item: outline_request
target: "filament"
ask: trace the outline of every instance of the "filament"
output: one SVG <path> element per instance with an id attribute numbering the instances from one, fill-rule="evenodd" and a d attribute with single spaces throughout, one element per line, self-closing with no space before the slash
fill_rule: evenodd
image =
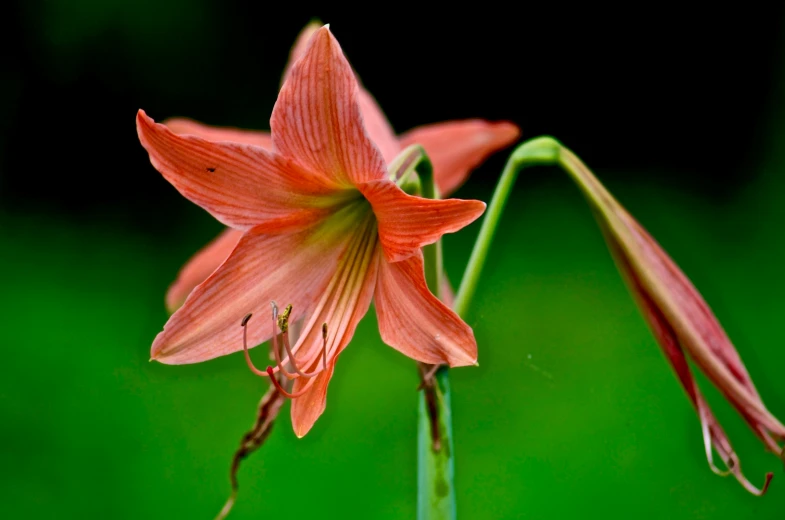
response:
<path id="1" fill-rule="evenodd" d="M 247 345 L 247 326 L 248 322 L 252 316 L 252 313 L 248 313 L 242 320 L 241 325 L 243 329 L 243 349 L 246 362 L 250 370 L 256 375 L 263 377 L 267 376 L 268 372 L 262 371 L 256 368 L 251 359 Z"/>

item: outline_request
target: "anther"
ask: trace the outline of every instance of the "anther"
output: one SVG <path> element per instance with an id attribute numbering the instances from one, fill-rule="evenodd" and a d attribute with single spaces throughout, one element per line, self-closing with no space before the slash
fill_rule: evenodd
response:
<path id="1" fill-rule="evenodd" d="M 315 376 L 322 371 L 318 368 L 312 372 L 304 372 L 298 368 L 294 354 L 290 344 L 287 331 L 288 329 L 288 320 L 293 306 L 290 303 L 286 308 L 283 314 L 279 315 L 278 322 L 279 328 L 281 328 L 283 344 L 289 358 L 289 360 L 294 371 L 299 375 L 308 378 Z M 322 328 L 323 332 L 323 346 L 322 351 L 324 368 L 326 368 L 326 324 L 324 324 Z"/>
<path id="2" fill-rule="evenodd" d="M 252 313 L 248 313 L 243 319 L 241 323 L 242 328 L 243 327 L 246 327 L 247 323 L 250 319 L 252 317 Z"/>
<path id="3" fill-rule="evenodd" d="M 278 326 L 282 333 L 286 334 L 288 330 L 288 325 L 289 317 L 291 313 L 292 309 L 292 304 L 288 304 L 283 313 L 277 317 Z M 278 307 L 274 308 L 274 313 L 277 314 L 277 308 Z"/>
<path id="4" fill-rule="evenodd" d="M 279 350 L 277 338 L 278 338 L 278 330 L 276 329 L 276 325 L 281 323 L 281 317 L 288 321 L 288 316 L 291 311 L 291 305 L 286 308 L 284 315 L 279 316 L 278 307 L 275 301 L 271 301 L 272 315 L 272 348 L 276 364 L 283 375 L 289 379 L 293 379 L 295 375 L 287 371 L 284 367 L 282 361 L 282 355 Z M 287 335 L 284 332 L 282 336 Z"/>

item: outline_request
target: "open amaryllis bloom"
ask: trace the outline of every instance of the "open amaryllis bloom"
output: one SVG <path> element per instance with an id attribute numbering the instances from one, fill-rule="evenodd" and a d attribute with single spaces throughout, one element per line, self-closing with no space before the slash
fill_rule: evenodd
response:
<path id="1" fill-rule="evenodd" d="M 573 176 L 594 209 L 610 249 L 644 316 L 697 412 L 701 422 L 707 458 L 712 470 L 721 475 L 733 474 L 748 491 L 763 495 L 773 474 L 768 473 L 761 489 L 756 488 L 743 475 L 738 458 L 726 435 L 697 386 L 688 363 L 688 356 L 732 404 L 768 449 L 778 455 L 783 452 L 779 442 L 785 440 L 785 426 L 767 410 L 735 348 L 712 312 L 696 289 L 658 244 L 612 196 L 580 161 L 569 151 L 561 149 L 560 161 Z M 721 471 L 713 462 L 713 450 L 723 459 L 726 469 Z"/>
<path id="2" fill-rule="evenodd" d="M 358 99 L 366 130 L 388 164 L 406 146 L 416 143 L 422 145 L 433 164 L 435 180 L 442 196 L 448 196 L 464 183 L 469 173 L 490 155 L 517 140 L 520 134 L 518 127 L 508 122 L 490 122 L 477 119 L 439 123 L 416 128 L 400 136 L 396 136 L 389 122 L 371 94 L 360 85 Z M 182 269 L 167 293 L 166 304 L 170 312 L 178 308 L 194 287 L 203 281 L 223 262 L 239 241 L 242 232 L 230 227 L 194 256 Z M 272 140 L 270 134 L 265 132 L 227 128 L 210 127 L 185 118 L 173 118 L 163 122 L 175 133 L 185 135 L 195 135 L 211 141 L 224 141 L 251 144 L 272 150 Z M 292 65 L 303 53 L 311 37 L 320 26 L 312 22 L 301 32 L 291 52 L 289 64 L 284 74 L 284 81 L 292 69 Z"/>
<path id="3" fill-rule="evenodd" d="M 173 314 L 153 343 L 151 357 L 166 364 L 197 363 L 242 349 L 244 332 L 250 345 L 259 344 L 278 334 L 275 323 L 239 328 L 248 312 L 268 317 L 272 300 L 288 307 L 278 329 L 285 334 L 289 322 L 299 323 L 299 337 L 269 375 L 283 373 L 293 380 L 292 421 L 297 436 L 304 436 L 324 409 L 327 389 L 338 356 L 349 342 L 358 323 L 374 299 L 382 340 L 418 361 L 458 366 L 476 364 L 476 344 L 471 328 L 427 290 L 421 248 L 436 241 L 445 233 L 457 231 L 480 216 L 486 205 L 479 201 L 426 199 L 406 194 L 388 174 L 385 158 L 364 129 L 357 79 L 327 26 L 316 31 L 300 58 L 294 63 L 281 90 L 271 118 L 271 149 L 234 142 L 213 142 L 191 135 L 178 135 L 139 112 L 137 119 L 138 135 L 156 169 L 185 196 L 243 235 L 234 249 L 218 269 L 192 291 L 181 308 Z"/>

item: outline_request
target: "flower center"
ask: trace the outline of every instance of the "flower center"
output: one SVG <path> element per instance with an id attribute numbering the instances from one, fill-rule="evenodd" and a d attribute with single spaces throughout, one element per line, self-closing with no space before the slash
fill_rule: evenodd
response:
<path id="1" fill-rule="evenodd" d="M 247 343 L 247 326 L 252 314 L 246 315 L 241 324 L 243 328 L 243 347 L 246 363 L 255 375 L 270 378 L 272 384 L 286 397 L 292 399 L 302 395 L 312 388 L 318 375 L 325 371 L 350 339 L 356 326 L 358 305 L 368 306 L 368 288 L 375 285 L 375 260 L 378 243 L 377 224 L 369 204 L 363 199 L 337 214 L 327 228 L 319 231 L 312 240 L 330 240 L 335 233 L 351 233 L 351 238 L 339 259 L 331 278 L 320 296 L 296 312 L 310 314 L 310 318 L 299 316 L 294 319 L 291 304 L 281 311 L 275 302 L 271 302 L 271 357 L 276 363 L 263 370 L 256 368 L 251 360 Z M 290 327 L 295 327 L 294 340 L 290 340 Z M 299 378 L 301 383 L 294 383 Z"/>

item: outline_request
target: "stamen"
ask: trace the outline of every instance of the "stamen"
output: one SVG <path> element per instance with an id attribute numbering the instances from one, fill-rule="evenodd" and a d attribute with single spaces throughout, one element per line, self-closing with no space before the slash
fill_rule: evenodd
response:
<path id="1" fill-rule="evenodd" d="M 301 396 L 307 392 L 316 380 L 315 378 L 310 379 L 306 385 L 299 391 L 295 393 L 291 393 L 285 390 L 275 377 L 273 367 L 268 366 L 266 371 L 270 378 L 273 384 L 281 394 L 290 399 L 293 399 Z"/>
<path id="2" fill-rule="evenodd" d="M 261 377 L 265 377 L 269 375 L 270 371 L 263 371 L 256 368 L 251 359 L 247 345 L 247 324 L 252 316 L 251 312 L 242 319 L 241 325 L 243 328 L 243 347 L 245 360 L 250 370 L 256 375 Z M 277 331 L 275 329 L 276 320 L 274 319 L 278 317 L 277 307 L 273 301 L 272 303 L 274 320 L 273 321 L 273 345 L 272 347 L 278 368 L 283 375 L 290 379 L 294 378 L 294 374 L 287 372 L 282 365 L 276 339 L 277 335 Z M 276 380 L 276 386 L 281 386 L 277 384 L 277 378 L 273 376 L 272 379 Z"/>
<path id="3" fill-rule="evenodd" d="M 322 351 L 323 369 L 316 369 L 312 372 L 303 372 L 297 367 L 296 360 L 289 341 L 288 332 L 288 323 L 292 308 L 291 304 L 286 307 L 283 313 L 279 313 L 277 304 L 271 300 L 272 318 L 272 349 L 279 373 L 293 380 L 297 375 L 310 379 L 300 391 L 293 393 L 285 390 L 275 373 L 275 369 L 269 365 L 265 371 L 257 369 L 251 360 L 247 343 L 247 335 L 248 323 L 252 317 L 252 313 L 247 314 L 240 323 L 243 328 L 243 349 L 246 362 L 249 368 L 257 376 L 269 376 L 272 383 L 283 396 L 292 399 L 302 395 L 313 386 L 315 381 L 314 377 L 327 368 L 327 323 L 322 324 L 322 334 L 323 342 Z M 276 327 L 280 330 L 283 347 L 287 354 L 289 362 L 294 369 L 295 373 L 290 373 L 285 369 L 278 346 L 278 331 Z"/>
<path id="4" fill-rule="evenodd" d="M 284 318 L 284 324 L 288 330 L 288 316 L 291 311 L 291 305 L 288 305 L 283 315 L 279 316 L 276 301 L 271 301 L 272 313 L 272 348 L 276 364 L 282 374 L 289 379 L 293 379 L 295 375 L 285 369 L 281 359 L 282 355 L 279 351 L 277 339 L 278 337 L 278 332 L 276 328 L 276 323 L 280 328 L 281 322 L 281 318 Z M 284 331 L 283 336 L 288 335 Z"/>
<path id="5" fill-rule="evenodd" d="M 312 372 L 303 372 L 297 365 L 297 360 L 294 356 L 291 345 L 289 342 L 289 316 L 292 312 L 292 306 L 290 303 L 279 317 L 278 315 L 278 328 L 281 329 L 281 339 L 283 343 L 283 348 L 286 349 L 286 355 L 289 356 L 289 362 L 292 366 L 292 368 L 300 377 L 313 377 L 323 370 L 318 368 Z M 322 347 L 322 356 L 324 368 L 327 369 L 327 323 L 322 326 L 322 336 L 323 340 Z M 280 361 L 276 359 L 281 370 L 284 371 Z M 291 379 L 295 376 L 292 374 L 289 378 Z"/>
<path id="6" fill-rule="evenodd" d="M 249 321 L 252 316 L 252 313 L 248 313 L 242 320 L 241 325 L 243 329 L 243 347 L 245 359 L 248 366 L 251 371 L 256 375 L 263 377 L 267 376 L 270 373 L 259 370 L 255 367 L 250 357 L 249 352 L 247 345 L 247 325 Z"/>
<path id="7" fill-rule="evenodd" d="M 289 342 L 288 333 L 288 319 L 292 309 L 292 305 L 290 304 L 278 319 L 278 324 L 282 332 L 282 341 L 292 367 L 297 374 L 303 377 L 309 378 L 315 376 L 323 370 L 318 368 L 311 372 L 303 372 L 298 368 L 295 357 Z M 326 329 L 323 324 L 323 361 L 326 369 Z"/>

